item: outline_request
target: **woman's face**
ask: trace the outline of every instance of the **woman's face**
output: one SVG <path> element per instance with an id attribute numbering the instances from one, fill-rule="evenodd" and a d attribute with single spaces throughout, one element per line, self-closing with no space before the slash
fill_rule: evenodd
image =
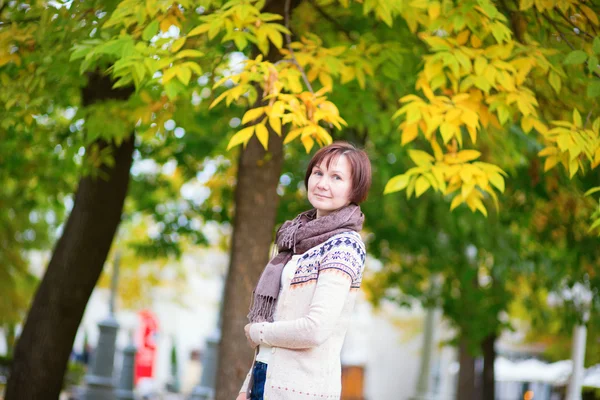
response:
<path id="1" fill-rule="evenodd" d="M 317 211 L 317 218 L 324 216 L 349 204 L 352 187 L 351 167 L 346 156 L 340 155 L 337 160 L 333 160 L 327 169 L 327 159 L 322 161 L 320 165 L 314 166 L 308 181 L 308 200 Z"/>

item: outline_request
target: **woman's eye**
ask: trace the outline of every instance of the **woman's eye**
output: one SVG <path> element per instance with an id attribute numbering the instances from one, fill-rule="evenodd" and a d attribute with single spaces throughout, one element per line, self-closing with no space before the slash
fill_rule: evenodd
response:
<path id="1" fill-rule="evenodd" d="M 341 177 L 337 175 L 333 176 L 336 178 L 334 179 L 341 180 Z"/>

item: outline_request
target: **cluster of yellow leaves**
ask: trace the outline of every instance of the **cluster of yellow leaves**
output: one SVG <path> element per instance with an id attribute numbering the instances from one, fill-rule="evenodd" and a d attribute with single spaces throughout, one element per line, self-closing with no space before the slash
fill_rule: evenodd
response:
<path id="1" fill-rule="evenodd" d="M 486 192 L 493 199 L 497 208 L 498 202 L 494 187 L 502 193 L 505 187 L 503 175 L 507 174 L 496 166 L 492 164 L 481 162 L 472 162 L 480 157 L 481 153 L 475 150 L 465 150 L 457 151 L 456 146 L 448 154 L 443 154 L 436 141 L 431 142 L 435 154 L 435 158 L 425 151 L 419 150 L 409 150 L 409 156 L 416 165 L 405 173 L 394 177 L 387 182 L 384 194 L 390 193 L 406 189 L 409 199 L 414 194 L 419 197 L 430 188 L 445 195 L 449 195 L 460 190 L 454 197 L 451 204 L 451 211 L 464 202 L 473 211 L 477 210 L 487 216 L 487 211 L 483 203 Z"/>
<path id="2" fill-rule="evenodd" d="M 308 35 L 301 38 L 300 42 L 294 42 L 290 44 L 297 62 L 307 73 L 307 79 L 312 82 L 318 80 L 323 87 L 333 88 L 333 79 L 340 79 L 342 85 L 356 79 L 360 87 L 364 89 L 366 85 L 366 76 L 374 76 L 374 69 L 368 59 L 381 49 L 381 45 L 375 44 L 370 44 L 363 40 L 351 47 L 345 46 L 338 46 L 331 48 L 324 47 L 321 39 L 315 35 Z M 281 49 L 287 60 L 292 58 L 291 52 L 286 49 Z"/>
<path id="3" fill-rule="evenodd" d="M 429 156 L 431 161 L 436 160 L 436 170 L 444 169 L 443 174 L 438 172 L 437 186 L 426 177 L 407 180 L 408 172 L 397 179 L 387 192 L 405 189 L 410 196 L 413 180 L 415 193 L 419 195 L 430 188 L 448 194 L 461 189 L 453 199 L 451 209 L 464 202 L 472 209 L 487 214 L 482 201 L 485 192 L 496 200 L 493 188 L 504 191 L 503 171 L 495 165 L 482 163 L 464 164 L 459 168 L 448 160 L 437 143 L 439 134 L 444 144 L 455 143 L 463 148 L 463 134 L 467 132 L 474 145 L 482 129 L 500 131 L 503 124 L 522 118 L 524 130 L 548 131 L 538 117 L 538 103 L 532 90 L 525 85 L 533 70 L 552 75 L 553 87 L 560 89 L 560 78 L 565 73 L 559 68 L 553 68 L 546 58 L 549 52 L 515 43 L 504 17 L 490 1 L 479 1 L 474 6 L 456 7 L 448 2 L 420 0 L 412 3 L 401 13 L 415 32 L 422 25 L 431 33 L 420 34 L 432 53 L 424 57 L 425 62 L 415 87 L 423 96 L 409 95 L 399 99 L 402 105 L 393 118 L 403 117 L 400 125 L 402 145 L 416 140 L 420 133 L 433 145 L 435 157 Z M 458 151 L 452 145 L 449 155 L 462 154 L 459 159 L 474 156 L 473 150 Z M 442 180 L 449 184 L 448 190 L 441 184 Z"/>
<path id="4" fill-rule="evenodd" d="M 223 31 L 225 32 L 221 42 L 233 41 L 239 50 L 243 50 L 250 43 L 255 44 L 264 55 L 268 54 L 271 42 L 278 50 L 283 47 L 283 35 L 291 33 L 286 27 L 278 23 L 272 23 L 284 18 L 280 15 L 269 13 L 260 13 L 265 1 L 233 0 L 228 2 L 215 12 L 200 18 L 203 23 L 192 29 L 187 36 L 193 36 L 207 33 L 210 41 Z"/>
<path id="5" fill-rule="evenodd" d="M 585 124 L 576 108 L 573 112 L 573 122 L 563 121 L 552 121 L 553 128 L 544 133 L 545 138 L 550 144 L 539 152 L 539 156 L 546 157 L 544 168 L 546 172 L 560 162 L 569 174 L 571 178 L 580 170 L 584 170 L 584 160 L 590 162 L 590 169 L 595 169 L 600 163 L 600 117 L 593 122 L 591 129 L 585 127 Z"/>
<path id="6" fill-rule="evenodd" d="M 248 110 L 242 120 L 243 124 L 251 124 L 236 133 L 231 139 L 228 145 L 228 149 L 241 144 L 245 146 L 252 136 L 256 135 L 261 144 L 267 149 L 269 133 L 267 125 L 278 135 L 282 136 L 282 127 L 289 124 L 289 131 L 284 140 L 285 145 L 299 137 L 308 153 L 316 142 L 322 146 L 331 143 L 332 139 L 328 131 L 322 127 L 321 123 L 334 126 L 339 129 L 346 124 L 339 114 L 338 108 L 323 95 L 329 90 L 325 87 L 315 93 L 304 91 L 300 79 L 300 72 L 290 63 L 275 64 L 262 60 L 262 56 L 258 55 L 257 59 L 246 61 L 243 71 L 239 74 L 225 77 L 215 84 L 215 88 L 230 80 L 237 85 L 227 90 L 214 100 L 210 107 L 212 108 L 224 100 L 229 105 L 252 92 L 256 91 L 254 85 L 259 84 L 263 93 L 261 102 L 266 104 Z"/>

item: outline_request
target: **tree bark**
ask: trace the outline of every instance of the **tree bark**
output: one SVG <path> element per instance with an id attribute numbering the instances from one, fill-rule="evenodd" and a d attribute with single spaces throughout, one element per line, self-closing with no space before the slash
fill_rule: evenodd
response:
<path id="1" fill-rule="evenodd" d="M 495 374 L 494 365 L 496 353 L 495 350 L 495 342 L 498 336 L 494 333 L 485 338 L 482 343 L 482 349 L 484 361 L 483 372 L 483 399 L 495 400 Z"/>
<path id="2" fill-rule="evenodd" d="M 280 176 L 283 159 L 283 147 L 281 138 L 271 133 L 269 140 L 269 149 L 268 154 L 255 137 L 251 139 L 246 148 L 241 154 L 239 161 L 235 199 L 236 203 L 236 210 L 231 248 L 231 256 L 225 289 L 222 322 L 222 335 L 220 344 L 216 388 L 216 400 L 234 400 L 252 363 L 252 351 L 248 345 L 244 332 L 244 327 L 248 322 L 247 317 L 252 292 L 264 267 L 269 260 L 269 248 L 274 236 L 274 229 L 277 207 L 279 199 L 276 190 Z"/>
<path id="3" fill-rule="evenodd" d="M 41 399 L 58 399 L 62 386 L 64 374 L 75 336 L 89 298 L 99 278 L 121 217 L 124 201 L 127 191 L 134 144 L 133 134 L 118 147 L 112 143 L 95 142 L 104 148 L 112 147 L 115 162 L 114 167 L 102 166 L 104 179 L 89 176 L 81 178 L 75 197 L 74 206 L 57 243 L 46 271 L 36 293 L 22 332 L 16 345 L 14 361 L 6 392 L 6 400 Z M 110 89 L 112 85 L 108 78 L 92 74 L 87 88 L 83 90 L 83 104 L 88 105 L 94 102 L 109 99 L 126 99 L 132 91 L 127 89 L 115 90 Z"/>
<path id="4" fill-rule="evenodd" d="M 269 250 L 275 234 L 274 230 L 279 198 L 276 192 L 283 163 L 283 140 L 269 129 L 268 152 L 264 149 L 254 135 L 239 157 L 235 198 L 236 206 L 230 254 L 230 262 L 225 287 L 222 309 L 221 340 L 219 346 L 217 369 L 215 400 L 231 400 L 236 398 L 247 373 L 251 367 L 253 350 L 248 345 L 244 332 L 244 327 L 248 322 L 247 316 L 253 290 L 269 258 Z M 285 17 L 285 2 L 289 1 L 289 13 L 300 4 L 301 0 L 267 1 L 262 11 L 277 14 Z M 281 59 L 281 53 L 272 45 L 267 60 L 274 63 Z M 259 90 L 259 104 L 262 96 Z"/>
<path id="5" fill-rule="evenodd" d="M 466 343 L 462 340 L 459 349 L 459 359 L 460 365 L 456 400 L 476 400 L 475 379 L 475 360 L 468 350 Z"/>

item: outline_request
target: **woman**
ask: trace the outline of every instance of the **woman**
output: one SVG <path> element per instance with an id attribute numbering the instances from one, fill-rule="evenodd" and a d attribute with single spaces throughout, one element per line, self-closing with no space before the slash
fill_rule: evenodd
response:
<path id="1" fill-rule="evenodd" d="M 244 329 L 252 347 L 256 348 L 255 360 L 236 400 L 339 399 L 341 394 L 341 369 L 340 354 L 357 292 L 361 282 L 366 252 L 359 233 L 363 225 L 364 217 L 358 204 L 366 199 L 371 182 L 371 166 L 366 153 L 345 142 L 336 142 L 319 150 L 310 161 L 305 177 L 308 199 L 314 208 L 298 215 L 294 220 L 285 222 L 277 232 L 276 241 L 279 252 L 267 265 L 254 291 L 249 317 L 250 323 Z"/>

